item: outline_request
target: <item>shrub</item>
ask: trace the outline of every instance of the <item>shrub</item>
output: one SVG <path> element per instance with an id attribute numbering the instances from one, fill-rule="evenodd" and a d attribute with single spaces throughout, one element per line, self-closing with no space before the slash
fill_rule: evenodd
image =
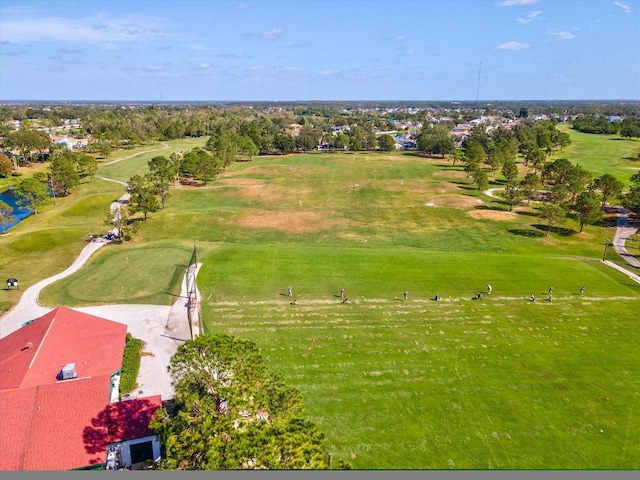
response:
<path id="1" fill-rule="evenodd" d="M 141 351 L 143 342 L 139 339 L 135 338 L 129 333 L 127 333 L 122 365 L 120 383 L 119 385 L 120 395 L 133 391 L 137 386 L 137 377 L 140 365 Z"/>

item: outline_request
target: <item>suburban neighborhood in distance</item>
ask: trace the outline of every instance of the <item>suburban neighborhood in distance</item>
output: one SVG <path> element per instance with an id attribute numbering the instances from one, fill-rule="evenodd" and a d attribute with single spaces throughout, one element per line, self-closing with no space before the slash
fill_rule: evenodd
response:
<path id="1" fill-rule="evenodd" d="M 637 1 L 458 0 L 341 1 L 245 0 L 69 2 L 3 0 L 0 10 L 0 350 L 0 472 L 22 472 L 213 471 L 288 470 L 392 472 L 565 471 L 637 471 L 640 467 L 639 324 L 640 296 L 640 73 L 638 53 L 625 47 L 640 42 Z"/>

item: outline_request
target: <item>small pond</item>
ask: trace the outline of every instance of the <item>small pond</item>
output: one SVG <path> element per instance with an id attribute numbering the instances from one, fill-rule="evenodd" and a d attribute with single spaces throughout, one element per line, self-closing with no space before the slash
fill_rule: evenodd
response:
<path id="1" fill-rule="evenodd" d="M 29 208 L 25 208 L 18 205 L 16 201 L 16 198 L 13 192 L 13 187 L 12 187 L 4 192 L 0 193 L 0 201 L 4 202 L 14 209 L 12 214 L 16 217 L 15 221 L 10 223 L 5 226 L 5 231 L 6 231 L 19 223 L 33 212 L 33 210 Z"/>

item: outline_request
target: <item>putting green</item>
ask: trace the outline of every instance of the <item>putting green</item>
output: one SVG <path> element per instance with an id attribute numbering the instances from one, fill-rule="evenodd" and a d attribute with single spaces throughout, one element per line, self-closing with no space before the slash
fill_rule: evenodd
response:
<path id="1" fill-rule="evenodd" d="M 39 299 L 43 304 L 73 306 L 89 304 L 114 303 L 146 303 L 169 304 L 173 303 L 189 258 L 189 251 L 184 249 L 164 246 L 149 246 L 142 248 L 124 248 L 120 245 L 107 245 L 100 250 L 80 272 L 53 284 L 43 290 Z"/>

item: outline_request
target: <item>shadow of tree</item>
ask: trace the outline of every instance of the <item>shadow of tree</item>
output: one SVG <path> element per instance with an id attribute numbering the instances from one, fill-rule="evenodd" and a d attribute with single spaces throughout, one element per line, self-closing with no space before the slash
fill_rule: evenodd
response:
<path id="1" fill-rule="evenodd" d="M 552 233 L 562 236 L 570 236 L 579 233 L 573 230 L 561 227 L 553 226 L 549 229 L 548 225 L 536 224 L 530 225 L 539 230 L 544 231 L 544 236 L 548 230 Z"/>
<path id="2" fill-rule="evenodd" d="M 514 212 L 517 213 L 519 215 L 532 217 L 536 217 L 539 216 L 535 213 L 536 212 L 519 210 L 519 211 Z"/>
<path id="3" fill-rule="evenodd" d="M 492 202 L 492 206 L 482 205 L 477 205 L 473 207 L 473 209 L 478 210 L 496 211 L 503 212 L 509 212 L 508 208 L 501 208 L 499 205 L 503 202 Z"/>
<path id="4" fill-rule="evenodd" d="M 533 238 L 537 238 L 545 236 L 545 233 L 541 232 L 537 230 L 523 229 L 509 229 L 508 232 L 513 234 L 516 235 L 528 237 Z"/>

